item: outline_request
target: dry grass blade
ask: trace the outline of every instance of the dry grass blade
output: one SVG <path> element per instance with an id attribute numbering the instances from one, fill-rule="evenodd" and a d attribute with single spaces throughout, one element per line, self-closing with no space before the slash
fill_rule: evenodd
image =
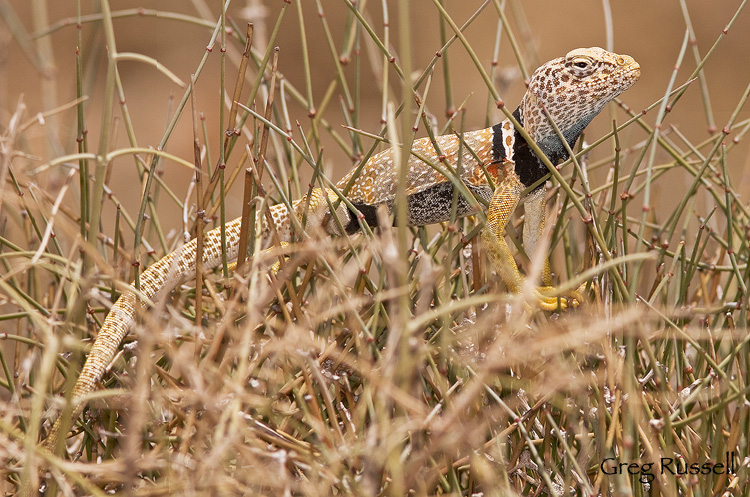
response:
<path id="1" fill-rule="evenodd" d="M 480 1 L 227 1 L 113 11 L 114 2 L 28 3 L 0 1 L 0 246 L 0 492 L 4 495 L 68 495 L 469 496 L 746 496 L 750 491 L 750 298 L 750 215 L 748 182 L 750 74 L 746 0 L 726 10 L 707 2 L 608 2 L 576 11 L 563 2 Z M 413 140 L 428 136 L 430 153 L 443 157 L 438 135 L 455 137 L 461 157 L 478 159 L 465 134 L 509 117 L 537 64 L 585 43 L 631 54 L 641 65 L 643 78 L 589 126 L 567 163 L 549 167 L 549 250 L 560 295 L 588 283 L 586 303 L 569 312 L 532 311 L 532 288 L 511 294 L 498 282 L 478 245 L 488 201 L 474 197 L 460 175 L 463 166 L 410 149 Z M 200 260 L 204 233 L 236 215 L 243 218 L 238 272 L 196 264 L 196 275 L 141 313 L 79 419 L 69 421 L 74 380 L 112 302 L 149 265 L 183 243 L 183 231 L 193 231 Z M 367 178 L 362 166 L 368 158 L 391 147 L 403 178 L 410 162 L 422 160 L 454 186 L 452 221 L 430 227 L 407 227 L 405 202 L 396 201 L 394 220 L 377 211 L 382 228 L 370 230 L 362 207 L 346 195 Z M 328 188 L 327 205 L 360 214 L 361 233 L 336 238 L 304 228 L 316 187 Z M 37 444 L 61 411 L 72 433 L 52 451 Z M 288 234 L 271 229 L 276 204 L 299 209 Z M 509 246 L 521 246 L 521 218 L 509 222 Z M 534 257 L 517 254 L 523 272 L 534 275 Z M 461 199 L 476 210 L 475 216 L 456 216 Z M 347 185 L 334 183 L 351 171 Z"/>

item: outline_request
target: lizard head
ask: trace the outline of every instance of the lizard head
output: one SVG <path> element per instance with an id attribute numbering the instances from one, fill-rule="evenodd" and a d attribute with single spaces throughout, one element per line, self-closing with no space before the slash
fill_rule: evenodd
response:
<path id="1" fill-rule="evenodd" d="M 572 146 L 582 131 L 607 103 L 633 85 L 640 78 L 640 66 L 631 56 L 612 53 L 597 47 L 575 49 L 564 56 L 550 61 L 541 66 L 533 73 L 520 107 L 524 128 L 548 156 L 566 156 L 563 145 L 544 112 L 545 107 L 553 120 L 568 142 Z"/>

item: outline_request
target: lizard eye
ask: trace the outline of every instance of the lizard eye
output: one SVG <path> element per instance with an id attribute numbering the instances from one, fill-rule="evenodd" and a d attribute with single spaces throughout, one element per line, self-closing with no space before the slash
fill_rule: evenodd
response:
<path id="1" fill-rule="evenodd" d="M 566 65 L 572 76 L 579 78 L 586 77 L 596 70 L 597 64 L 590 57 L 583 55 L 577 55 L 572 57 L 571 57 L 566 61 Z"/>

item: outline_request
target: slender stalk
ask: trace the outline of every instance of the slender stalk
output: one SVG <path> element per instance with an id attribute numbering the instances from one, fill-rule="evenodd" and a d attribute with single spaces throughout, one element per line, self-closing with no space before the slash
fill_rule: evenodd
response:
<path id="1" fill-rule="evenodd" d="M 191 75 L 191 100 L 193 131 L 193 147 L 195 166 L 196 215 L 196 243 L 195 276 L 196 297 L 195 298 L 195 323 L 196 327 L 201 327 L 202 319 L 203 267 L 204 233 L 204 229 L 206 222 L 205 217 L 205 208 L 204 195 L 202 183 L 202 178 L 205 174 L 201 157 L 201 150 L 198 131 L 198 114 L 197 105 L 195 99 L 195 75 Z M 201 349 L 199 341 L 196 345 L 196 355 L 200 355 Z"/>
<path id="2" fill-rule="evenodd" d="M 108 54 L 108 59 L 104 91 L 103 108 L 99 145 L 96 157 L 96 164 L 93 190 L 91 200 L 91 213 L 87 239 L 91 243 L 96 243 L 100 230 L 100 224 L 105 175 L 107 164 L 107 154 L 109 147 L 109 131 L 111 126 L 115 92 L 116 50 L 114 30 L 110 13 L 108 0 L 101 0 L 101 5 L 105 38 Z M 137 219 L 138 227 L 142 226 L 143 211 Z M 87 266 L 88 271 L 93 269 L 93 261 L 89 260 Z"/>

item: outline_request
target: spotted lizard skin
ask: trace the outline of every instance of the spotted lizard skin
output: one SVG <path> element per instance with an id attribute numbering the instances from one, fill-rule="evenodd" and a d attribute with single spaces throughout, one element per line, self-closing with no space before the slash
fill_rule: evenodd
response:
<path id="1" fill-rule="evenodd" d="M 430 164 L 445 164 L 456 170 L 460 162 L 461 179 L 473 194 L 489 201 L 488 222 L 481 236 L 493 267 L 511 291 L 518 292 L 524 282 L 503 235 L 511 214 L 522 201 L 525 212 L 523 243 L 528 254 L 533 254 L 540 240 L 544 223 L 546 191 L 543 183 L 522 199 L 522 192 L 545 176 L 548 170 L 508 119 L 490 128 L 464 133 L 462 143 L 456 135 L 440 136 L 433 142 L 427 138 L 415 140 L 409 160 L 407 191 L 409 225 L 423 225 L 450 220 L 454 187 L 450 181 Z M 635 83 L 640 76 L 640 67 L 630 56 L 611 53 L 600 48 L 575 49 L 539 67 L 532 76 L 527 90 L 514 116 L 554 165 L 567 157 L 566 149 L 543 111 L 544 105 L 571 148 L 582 131 L 607 103 Z M 135 320 L 137 302 L 133 292 L 124 292 L 107 316 L 74 387 L 72 420 L 77 419 L 86 404 L 81 399 L 94 390 Z M 391 148 L 372 157 L 363 167 L 346 196 L 361 214 L 360 220 L 377 227 L 376 209 L 380 204 L 392 209 L 396 192 L 397 165 Z M 196 244 L 194 240 L 149 267 L 141 276 L 141 293 L 154 302 L 195 273 Z M 325 196 L 338 205 L 336 215 L 347 234 L 359 231 L 358 216 L 342 204 L 332 190 L 315 189 L 309 197 L 293 202 L 294 215 L 301 221 L 307 209 L 305 229 L 322 228 L 332 235 L 342 235 L 339 225 L 332 217 Z M 222 248 L 220 227 L 210 231 L 205 235 L 203 262 L 205 268 L 218 267 L 225 252 L 228 261 L 237 259 L 240 218 L 226 224 L 226 247 Z M 577 304 L 579 295 L 560 300 L 543 295 L 551 286 L 550 269 L 545 257 L 542 279 L 544 286 L 536 290 L 540 308 L 551 309 Z M 292 225 L 287 206 L 281 204 L 270 207 L 271 216 L 281 242 L 292 242 Z M 60 434 L 60 421 L 58 417 L 44 443 L 49 448 L 54 447 Z M 463 216 L 474 212 L 468 201 L 460 199 L 457 214 Z M 341 191 L 355 173 L 351 172 L 337 184 Z M 265 226 L 266 244 L 270 243 L 269 229 Z M 487 180 L 487 173 L 496 187 L 493 191 Z"/>

